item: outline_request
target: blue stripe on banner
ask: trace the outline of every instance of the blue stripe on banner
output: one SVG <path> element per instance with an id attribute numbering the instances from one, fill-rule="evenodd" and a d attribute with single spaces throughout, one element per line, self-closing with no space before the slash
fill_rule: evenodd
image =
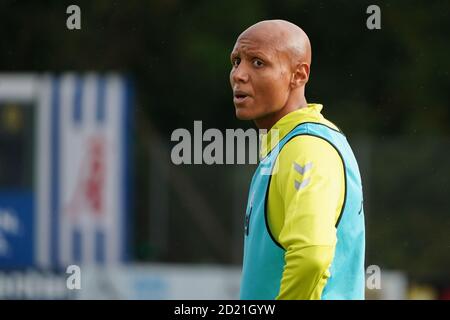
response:
<path id="1" fill-rule="evenodd" d="M 82 105 L 83 85 L 83 81 L 80 76 L 76 76 L 75 82 L 74 101 L 73 116 L 73 120 L 75 124 L 80 124 L 82 121 Z"/>
<path id="2" fill-rule="evenodd" d="M 122 224 L 121 222 L 122 229 L 121 260 L 128 261 L 129 257 L 130 240 L 131 232 L 130 233 L 131 220 L 130 215 L 132 190 L 131 189 L 132 184 L 131 178 L 132 174 L 129 160 L 132 150 L 131 141 L 130 141 L 132 126 L 132 106 L 134 101 L 132 81 L 128 76 L 122 81 L 123 85 L 123 96 L 122 109 L 124 113 L 122 125 L 123 124 L 121 149 L 122 163 L 122 203 L 121 212 Z"/>
<path id="3" fill-rule="evenodd" d="M 98 78 L 97 85 L 97 96 L 96 115 L 96 119 L 98 123 L 103 123 L 105 118 L 105 87 L 105 80 L 103 76 L 99 76 Z"/>
<path id="4" fill-rule="evenodd" d="M 73 232 L 72 236 L 73 238 L 73 248 L 72 246 L 73 252 L 73 258 L 76 263 L 81 263 L 82 261 L 82 235 L 80 231 L 81 230 L 75 229 Z"/>
<path id="5" fill-rule="evenodd" d="M 59 148 L 60 126 L 60 79 L 53 77 L 51 88 L 52 92 L 51 109 L 51 128 L 50 132 L 51 150 L 51 191 L 50 199 L 51 209 L 51 238 L 50 248 L 51 258 L 50 260 L 53 267 L 57 267 L 59 264 L 59 255 L 58 251 L 59 235 L 58 225 L 59 219 Z"/>
<path id="6" fill-rule="evenodd" d="M 101 231 L 97 230 L 95 234 L 95 251 L 96 263 L 100 264 L 104 264 L 105 260 L 105 249 L 106 251 L 105 237 L 104 233 Z"/>

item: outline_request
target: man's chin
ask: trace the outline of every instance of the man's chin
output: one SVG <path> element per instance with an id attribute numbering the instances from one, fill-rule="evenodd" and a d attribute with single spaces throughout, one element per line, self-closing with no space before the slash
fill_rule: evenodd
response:
<path id="1" fill-rule="evenodd" d="M 254 116 L 253 116 L 242 109 L 236 108 L 235 114 L 236 114 L 237 119 L 242 120 L 253 120 L 254 118 Z"/>

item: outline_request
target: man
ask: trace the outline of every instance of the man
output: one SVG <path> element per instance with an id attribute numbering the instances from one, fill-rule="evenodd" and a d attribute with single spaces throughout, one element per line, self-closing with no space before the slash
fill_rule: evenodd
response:
<path id="1" fill-rule="evenodd" d="M 230 80 L 233 91 L 236 116 L 242 120 L 253 120 L 258 128 L 269 130 L 263 139 L 261 147 L 262 159 L 254 175 L 250 188 L 246 217 L 243 269 L 240 294 L 242 299 L 364 299 L 364 257 L 365 241 L 363 200 L 361 180 L 357 163 L 345 137 L 337 127 L 321 115 L 321 104 L 308 104 L 305 97 L 305 86 L 309 79 L 311 59 L 311 49 L 308 37 L 298 26 L 284 20 L 271 20 L 257 23 L 246 30 L 239 36 L 231 54 L 232 69 L 230 75 Z"/>

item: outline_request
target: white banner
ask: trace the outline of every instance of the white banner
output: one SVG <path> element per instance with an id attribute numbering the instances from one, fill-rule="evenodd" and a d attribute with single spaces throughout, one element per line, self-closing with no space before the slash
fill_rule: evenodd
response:
<path id="1" fill-rule="evenodd" d="M 116 75 L 102 76 L 91 74 L 80 76 L 76 74 L 65 74 L 57 77 L 50 75 L 39 77 L 38 93 L 37 175 L 36 233 L 35 231 L 37 265 L 44 268 L 51 267 L 65 268 L 72 264 L 113 264 L 125 259 L 126 252 L 128 201 L 128 139 L 130 119 L 130 90 L 125 79 Z"/>

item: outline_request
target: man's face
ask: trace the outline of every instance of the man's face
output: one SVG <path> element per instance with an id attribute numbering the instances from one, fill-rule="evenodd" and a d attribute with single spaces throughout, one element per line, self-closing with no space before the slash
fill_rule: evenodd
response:
<path id="1" fill-rule="evenodd" d="M 233 91 L 234 102 L 237 118 L 243 120 L 253 120 L 262 119 L 278 111 L 284 107 L 289 97 L 291 75 L 288 54 L 278 51 L 273 41 L 261 37 L 243 34 L 239 37 L 231 54 L 231 58 L 232 68 L 230 74 L 230 81 Z"/>

